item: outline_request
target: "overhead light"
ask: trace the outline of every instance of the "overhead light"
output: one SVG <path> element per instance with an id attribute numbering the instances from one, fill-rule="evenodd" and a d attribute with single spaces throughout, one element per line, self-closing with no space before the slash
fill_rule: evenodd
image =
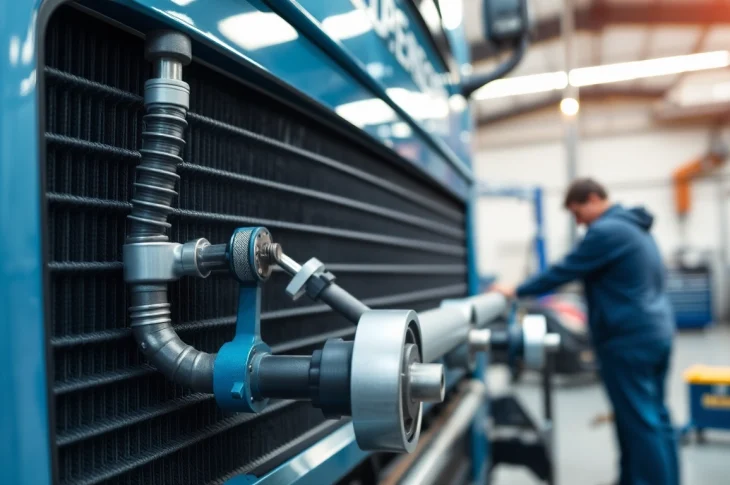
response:
<path id="1" fill-rule="evenodd" d="M 726 67 L 730 64 L 730 54 L 727 50 L 661 58 L 574 69 L 570 71 L 569 80 L 570 84 L 577 87 L 625 81 L 659 76 Z"/>
<path id="2" fill-rule="evenodd" d="M 669 57 L 582 68 L 571 69 L 569 76 L 563 71 L 516 77 L 496 80 L 477 90 L 474 94 L 475 99 L 481 100 L 498 98 L 518 95 L 552 91 L 564 89 L 568 84 L 577 87 L 611 83 L 688 72 L 721 68 L 730 66 L 730 52 L 723 50 L 703 53 Z"/>
<path id="3" fill-rule="evenodd" d="M 373 28 L 372 23 L 367 14 L 366 10 L 356 9 L 347 13 L 335 15 L 325 18 L 322 22 L 322 29 L 331 37 L 337 39 L 342 40 L 359 36 L 369 32 Z"/>
<path id="4" fill-rule="evenodd" d="M 281 44 L 298 39 L 297 31 L 288 23 L 275 13 L 256 11 L 227 17 L 218 23 L 218 28 L 223 35 L 239 46 L 247 50 L 255 50 Z"/>
<path id="5" fill-rule="evenodd" d="M 560 107 L 561 112 L 566 116 L 571 117 L 575 116 L 579 111 L 580 106 L 578 100 L 572 97 L 568 97 L 561 100 Z"/>
<path id="6" fill-rule="evenodd" d="M 196 0 L 171 0 L 171 2 L 176 4 L 180 6 L 186 6 L 195 1 Z"/>
<path id="7" fill-rule="evenodd" d="M 563 89 L 568 85 L 568 77 L 564 71 L 557 72 L 546 73 L 496 80 L 477 90 L 474 94 L 475 99 L 481 100 L 498 98 L 526 94 L 537 93 Z"/>

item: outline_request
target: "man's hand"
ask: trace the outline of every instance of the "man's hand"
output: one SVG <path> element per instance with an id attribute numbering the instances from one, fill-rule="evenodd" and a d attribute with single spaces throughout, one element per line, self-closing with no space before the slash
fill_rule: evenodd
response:
<path id="1" fill-rule="evenodd" d="M 499 293 L 505 296 L 506 298 L 511 299 L 516 297 L 516 287 L 513 285 L 504 284 L 498 283 L 494 283 L 489 289 L 490 292 L 494 292 Z"/>

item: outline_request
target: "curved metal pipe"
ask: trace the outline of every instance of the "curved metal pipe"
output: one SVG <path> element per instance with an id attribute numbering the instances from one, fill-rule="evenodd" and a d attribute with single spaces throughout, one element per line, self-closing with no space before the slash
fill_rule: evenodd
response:
<path id="1" fill-rule="evenodd" d="M 513 70 L 519 63 L 522 59 L 527 49 L 529 42 L 527 36 L 524 36 L 509 58 L 490 72 L 471 77 L 465 81 L 462 87 L 462 94 L 465 98 L 469 98 L 476 90 L 489 83 L 503 77 Z"/>
<path id="2" fill-rule="evenodd" d="M 170 225 L 166 218 L 172 210 L 172 200 L 176 195 L 175 186 L 179 177 L 176 172 L 177 165 L 182 162 L 181 155 L 185 141 L 183 137 L 187 124 L 185 119 L 189 104 L 189 85 L 182 81 L 182 66 L 191 62 L 191 44 L 188 36 L 172 31 L 161 31 L 148 34 L 145 47 L 146 58 L 154 64 L 156 77 L 145 82 L 145 128 L 142 134 L 141 161 L 136 170 L 131 213 L 128 217 L 130 229 L 125 244 L 168 241 L 166 230 Z M 131 303 L 129 310 L 131 328 L 142 352 L 151 363 L 170 380 L 199 392 L 213 393 L 213 367 L 215 355 L 200 351 L 182 341 L 173 328 L 170 315 L 167 280 L 148 284 L 130 284 Z"/>

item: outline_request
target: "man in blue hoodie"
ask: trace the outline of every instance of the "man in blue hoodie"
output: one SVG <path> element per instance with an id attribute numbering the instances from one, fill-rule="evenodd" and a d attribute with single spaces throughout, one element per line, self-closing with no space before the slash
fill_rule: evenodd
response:
<path id="1" fill-rule="evenodd" d="M 582 280 L 588 306 L 589 322 L 593 343 L 600 365 L 600 374 L 613 407 L 616 432 L 621 453 L 619 485 L 678 485 L 680 480 L 675 435 L 665 403 L 665 383 L 669 366 L 674 328 L 672 309 L 665 291 L 665 270 L 655 241 L 650 233 L 653 217 L 643 208 L 627 209 L 610 203 L 605 188 L 591 179 L 580 179 L 571 183 L 563 205 L 573 214 L 577 223 L 587 225 L 585 237 L 563 260 L 516 287 L 496 283 L 492 289 L 510 297 L 523 297 L 540 295 L 573 280 Z"/>

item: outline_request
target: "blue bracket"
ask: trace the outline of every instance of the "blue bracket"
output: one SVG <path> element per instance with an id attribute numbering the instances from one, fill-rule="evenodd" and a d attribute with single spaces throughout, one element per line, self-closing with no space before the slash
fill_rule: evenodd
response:
<path id="1" fill-rule="evenodd" d="M 254 268 L 255 249 L 254 245 L 258 232 L 265 231 L 263 227 L 237 229 L 232 236 L 228 254 L 233 274 L 237 274 L 233 268 L 241 263 L 233 258 L 248 258 L 250 280 L 244 281 L 238 278 L 241 283 L 239 293 L 236 332 L 234 339 L 222 346 L 215 360 L 213 385 L 215 398 L 219 407 L 229 411 L 257 413 L 261 411 L 268 405 L 268 399 L 257 399 L 257 390 L 252 387 L 252 379 L 263 356 L 271 353 L 271 348 L 262 341 L 260 334 L 261 286 L 264 279 L 259 277 Z M 238 238 L 247 239 L 248 247 L 233 247 Z"/>

